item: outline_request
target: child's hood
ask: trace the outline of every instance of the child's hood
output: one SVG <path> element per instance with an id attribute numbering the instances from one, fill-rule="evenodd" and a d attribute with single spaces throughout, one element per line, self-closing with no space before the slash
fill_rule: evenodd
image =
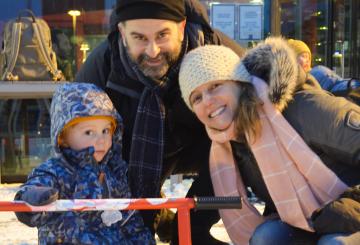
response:
<path id="1" fill-rule="evenodd" d="M 73 119 L 78 117 L 97 116 L 111 116 L 115 118 L 117 123 L 117 128 L 112 138 L 120 140 L 121 138 L 121 133 L 123 125 L 122 123 L 122 119 L 116 110 L 107 94 L 101 89 L 94 84 L 86 83 L 79 83 L 71 82 L 59 86 L 56 90 L 53 96 L 51 106 L 51 141 L 53 144 L 55 152 L 59 153 L 60 151 L 58 144 L 57 139 L 64 126 Z"/>

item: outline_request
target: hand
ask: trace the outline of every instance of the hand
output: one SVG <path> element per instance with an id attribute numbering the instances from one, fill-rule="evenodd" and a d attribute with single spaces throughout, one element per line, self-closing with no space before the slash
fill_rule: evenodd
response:
<path id="1" fill-rule="evenodd" d="M 58 190 L 55 189 L 51 187 L 42 187 L 38 186 L 40 187 L 33 187 L 28 189 L 24 192 L 22 194 L 20 199 L 34 206 L 40 206 L 48 204 L 57 200 L 58 198 Z"/>
<path id="2" fill-rule="evenodd" d="M 360 203 L 360 185 L 357 185 L 350 187 L 339 197 L 344 198 L 349 198 L 354 200 Z"/>

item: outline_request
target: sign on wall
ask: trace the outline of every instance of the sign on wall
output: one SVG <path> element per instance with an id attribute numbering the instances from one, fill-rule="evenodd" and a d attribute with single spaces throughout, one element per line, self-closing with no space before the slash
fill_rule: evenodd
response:
<path id="1" fill-rule="evenodd" d="M 235 4 L 213 4 L 211 8 L 211 17 L 212 27 L 218 29 L 224 33 L 228 36 L 233 39 L 235 39 Z"/>
<path id="2" fill-rule="evenodd" d="M 242 40 L 259 40 L 263 38 L 263 27 L 262 23 L 263 19 L 263 15 L 262 10 L 263 10 L 262 5 L 239 5 L 239 39 Z"/>

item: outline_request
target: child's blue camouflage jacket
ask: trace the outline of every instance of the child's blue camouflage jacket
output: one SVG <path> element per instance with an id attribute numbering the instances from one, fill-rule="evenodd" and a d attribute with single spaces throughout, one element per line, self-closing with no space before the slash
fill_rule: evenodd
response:
<path id="1" fill-rule="evenodd" d="M 113 198 L 131 198 L 127 177 L 127 163 L 122 159 L 121 144 L 122 119 L 114 108 L 108 96 L 101 90 L 93 84 L 79 83 L 68 83 L 59 87 L 54 95 L 51 107 L 51 136 L 56 156 L 51 158 L 34 169 L 16 195 L 16 199 L 21 200 L 21 196 L 29 188 L 36 186 L 43 186 L 55 188 L 59 191 L 59 199 L 90 199 Z M 39 235 L 39 244 L 140 244 L 155 244 L 154 238 L 148 229 L 144 226 L 143 221 L 138 211 L 121 211 L 122 219 L 110 226 L 105 225 L 101 217 L 102 211 L 30 213 L 27 225 L 37 227 Z M 70 121 L 76 117 L 92 116 L 95 115 L 113 116 L 117 122 L 117 127 L 113 136 L 112 147 L 101 162 L 97 163 L 93 157 L 94 148 L 90 147 L 80 151 L 75 151 L 69 148 L 62 148 L 58 146 L 57 138 L 63 127 Z M 99 173 L 105 177 L 102 181 Z"/>

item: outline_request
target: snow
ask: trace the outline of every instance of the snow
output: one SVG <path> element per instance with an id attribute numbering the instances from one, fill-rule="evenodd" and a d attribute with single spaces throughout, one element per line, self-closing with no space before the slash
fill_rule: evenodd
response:
<path id="1" fill-rule="evenodd" d="M 0 244 L 9 245 L 15 244 L 28 245 L 33 245 L 37 244 L 37 229 L 29 227 L 19 222 L 13 212 L 0 212 Z M 15 194 L 18 188 L 19 184 L 2 184 L 0 187 L 0 201 L 6 201 L 13 200 Z"/>
<path id="2" fill-rule="evenodd" d="M 32 228 L 25 225 L 18 221 L 14 213 L 12 212 L 0 212 L 0 244 L 3 245 L 33 245 L 37 244 L 37 228 Z M 184 197 L 187 191 L 190 187 L 193 180 L 191 179 L 185 179 L 180 183 L 175 183 L 171 189 L 170 186 L 170 181 L 168 180 L 164 183 L 163 188 L 164 194 L 168 197 Z M 13 200 L 15 194 L 20 184 L 0 184 L 0 201 L 6 201 Z M 221 221 L 219 223 L 215 224 L 211 230 L 211 234 L 218 239 L 227 242 L 231 242 L 227 234 Z M 157 244 L 162 245 L 169 244 L 158 241 L 157 240 Z"/>

